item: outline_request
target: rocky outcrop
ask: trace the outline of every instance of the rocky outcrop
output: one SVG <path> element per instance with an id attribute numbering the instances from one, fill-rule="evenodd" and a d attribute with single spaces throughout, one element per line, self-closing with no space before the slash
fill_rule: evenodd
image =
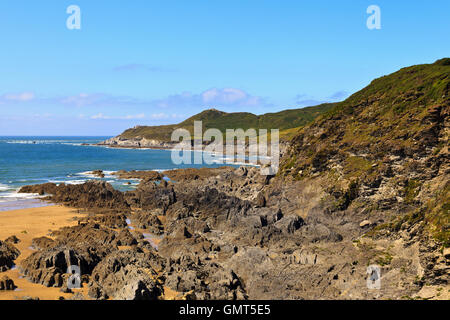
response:
<path id="1" fill-rule="evenodd" d="M 13 245 L 19 243 L 21 241 L 17 236 L 13 235 L 11 236 L 6 239 L 5 238 L 5 242 L 7 242 L 13 244 Z"/>
<path id="2" fill-rule="evenodd" d="M 55 242 L 53 239 L 43 236 L 45 237 L 34 238 L 32 241 L 32 248 L 39 250 L 45 249 L 53 246 Z"/>
<path id="3" fill-rule="evenodd" d="M 145 210 L 162 209 L 164 213 L 169 207 L 177 201 L 176 195 L 174 191 L 173 186 L 168 186 L 164 184 L 155 184 L 157 183 L 143 181 L 136 190 L 127 192 L 125 195 L 127 203 L 131 206 L 140 208 Z"/>
<path id="4" fill-rule="evenodd" d="M 123 180 L 132 179 L 136 179 L 148 181 L 155 181 L 160 180 L 164 177 L 159 172 L 155 171 L 134 171 L 136 170 L 129 171 L 122 170 L 115 172 L 112 174 L 116 176 L 120 179 L 125 179 Z"/>
<path id="5" fill-rule="evenodd" d="M 56 184 L 52 183 L 45 183 L 45 184 L 26 186 L 22 187 L 19 191 L 19 193 L 30 193 L 34 194 L 45 195 L 56 194 L 57 186 Z"/>
<path id="6" fill-rule="evenodd" d="M 124 212 L 128 213 L 128 210 L 121 210 L 98 208 L 91 208 L 87 217 L 79 219 L 80 223 L 92 223 L 101 225 L 109 228 L 116 229 L 127 228 L 127 216 Z"/>
<path id="7" fill-rule="evenodd" d="M 136 212 L 133 216 L 133 222 L 138 228 L 147 230 L 151 233 L 156 235 L 160 235 L 163 233 L 164 229 L 163 225 L 161 221 L 158 217 L 158 214 L 161 215 L 163 214 L 163 211 L 158 209 L 151 211 L 142 211 Z"/>
<path id="8" fill-rule="evenodd" d="M 0 241 L 0 272 L 2 272 L 6 271 L 10 269 L 14 266 L 14 260 L 20 255 L 20 251 L 16 248 L 15 249 L 14 245 L 9 242 L 4 241 Z"/>
<path id="9" fill-rule="evenodd" d="M 68 268 L 73 265 L 80 266 L 81 264 L 85 268 L 87 268 L 88 264 L 85 258 L 75 250 L 68 246 L 59 245 L 57 246 L 48 248 L 34 253 L 23 261 L 20 268 L 25 277 L 32 282 L 41 284 L 47 287 L 61 287 L 66 279 L 65 275 L 68 271 Z"/>
<path id="10" fill-rule="evenodd" d="M 100 178 L 104 178 L 105 176 L 104 172 L 101 170 L 95 170 L 91 172 L 91 174 Z"/>
<path id="11" fill-rule="evenodd" d="M 119 209 L 128 210 L 129 206 L 125 200 L 123 194 L 115 189 L 109 184 L 103 181 L 90 181 L 80 185 L 67 185 L 63 183 L 59 185 L 48 183 L 40 185 L 22 187 L 19 192 L 24 193 L 31 193 L 48 194 L 52 195 L 47 199 L 54 202 L 63 204 L 68 206 L 80 208 L 98 208 Z"/>
<path id="12" fill-rule="evenodd" d="M 83 224 L 73 227 L 67 227 L 54 232 L 56 239 L 54 242 L 41 238 L 32 242 L 40 249 L 22 261 L 20 268 L 24 275 L 28 279 L 32 282 L 42 284 L 48 287 L 52 286 L 59 287 L 63 285 L 65 275 L 69 267 L 73 265 L 79 267 L 82 274 L 89 275 L 98 263 L 106 256 L 113 251 L 118 249 L 115 244 L 118 235 L 115 231 L 108 229 L 97 224 Z"/>
<path id="13" fill-rule="evenodd" d="M 0 280 L 0 291 L 5 290 L 9 290 L 11 291 L 15 289 L 16 287 L 13 280 L 11 279 L 7 276 L 3 276 Z"/>
<path id="14" fill-rule="evenodd" d="M 122 229 L 118 234 L 116 239 L 115 242 L 117 246 L 128 246 L 137 245 L 138 242 L 137 239 L 133 236 L 129 230 L 130 229 Z"/>
<path id="15" fill-rule="evenodd" d="M 98 264 L 92 273 L 89 291 L 89 297 L 96 299 L 107 299 L 109 298 L 119 300 L 152 300 L 156 299 L 162 294 L 163 290 L 157 279 L 157 273 L 155 270 L 161 269 L 162 260 L 149 253 L 145 253 L 135 250 L 125 250 L 123 251 L 117 251 L 109 255 Z"/>

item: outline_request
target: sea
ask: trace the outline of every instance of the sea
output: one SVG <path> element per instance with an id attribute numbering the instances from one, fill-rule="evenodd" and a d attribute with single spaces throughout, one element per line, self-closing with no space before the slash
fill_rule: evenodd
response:
<path id="1" fill-rule="evenodd" d="M 14 137 L 0 137 L 0 211 L 37 207 L 50 205 L 46 202 L 39 199 L 43 197 L 36 194 L 22 194 L 18 192 L 22 186 L 50 182 L 58 184 L 62 183 L 71 184 L 81 184 L 89 180 L 104 180 L 120 191 L 133 190 L 139 184 L 139 180 L 122 180 L 111 174 L 119 170 L 150 170 L 161 171 L 180 168 L 213 167 L 223 166 L 218 159 L 211 165 L 182 164 L 178 165 L 173 164 L 170 150 L 112 148 L 105 146 L 96 146 L 94 145 L 111 137 Z M 105 177 L 100 178 L 90 174 L 94 170 L 103 170 Z"/>

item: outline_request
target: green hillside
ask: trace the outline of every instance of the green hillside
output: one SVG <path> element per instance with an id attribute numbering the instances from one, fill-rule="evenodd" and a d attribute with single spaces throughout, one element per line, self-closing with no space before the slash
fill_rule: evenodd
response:
<path id="1" fill-rule="evenodd" d="M 173 125 L 155 126 L 141 126 L 127 130 L 119 136 L 123 138 L 128 139 L 139 137 L 164 141 L 170 141 L 173 130 L 180 128 L 188 129 L 193 134 L 193 129 L 194 121 L 203 121 L 203 130 L 211 128 L 216 128 L 225 133 L 226 129 L 234 129 L 241 128 L 245 130 L 250 128 L 259 129 L 279 129 L 281 136 L 291 137 L 292 133 L 292 129 L 301 127 L 312 121 L 321 114 L 330 110 L 335 105 L 330 103 L 316 106 L 299 109 L 286 110 L 276 113 L 269 113 L 262 115 L 257 115 L 250 113 L 238 112 L 240 113 L 228 113 L 213 109 L 206 110 L 178 124 Z"/>
<path id="2" fill-rule="evenodd" d="M 388 186 L 403 200 L 402 206 L 410 206 L 411 214 L 403 222 L 412 217 L 412 221 L 423 219 L 437 238 L 448 246 L 450 234 L 449 191 L 450 186 L 448 163 L 449 155 L 448 144 L 450 105 L 450 57 L 432 63 L 404 68 L 392 74 L 376 79 L 368 86 L 334 107 L 297 132 L 286 155 L 282 160 L 281 175 L 289 179 L 302 180 L 320 176 L 326 179 L 329 193 L 336 197 L 336 209 L 346 209 L 363 191 L 367 194 L 378 194 L 380 199 L 389 198 Z M 361 203 L 368 203 L 368 198 L 360 198 Z M 391 202 L 396 203 L 395 197 Z"/>

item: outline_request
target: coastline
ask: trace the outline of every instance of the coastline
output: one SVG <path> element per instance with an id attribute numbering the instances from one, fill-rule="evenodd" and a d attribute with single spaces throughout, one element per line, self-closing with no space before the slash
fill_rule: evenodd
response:
<path id="1" fill-rule="evenodd" d="M 398 282 L 411 283 L 421 270 L 420 262 L 424 257 L 419 244 L 408 247 L 404 239 L 397 239 L 394 244 L 386 239 L 360 238 L 369 222 L 353 217 L 349 225 L 332 224 L 307 225 L 309 212 L 304 210 L 306 198 L 297 198 L 297 211 L 289 212 L 292 202 L 280 202 L 280 193 L 288 199 L 294 199 L 298 190 L 312 191 L 305 186 L 310 182 L 294 182 L 284 186 L 259 175 L 257 169 L 233 169 L 225 167 L 211 169 L 181 169 L 167 174 L 174 182 L 156 184 L 157 177 L 143 179 L 136 190 L 125 195 L 105 184 L 92 182 L 76 187 L 60 187 L 52 201 L 80 208 L 88 208 L 89 217 L 65 206 L 8 211 L 0 215 L 0 225 L 8 225 L 8 230 L 0 232 L 0 240 L 15 235 L 22 241 L 15 245 L 22 253 L 14 264 L 23 266 L 25 273 L 33 272 L 37 261 L 50 261 L 49 265 L 38 270 L 33 279 L 39 284 L 33 284 L 22 278 L 17 267 L 3 273 L 14 281 L 18 291 L 0 293 L 0 300 L 38 298 L 42 300 L 69 299 L 137 299 L 139 294 L 131 289 L 137 278 L 146 281 L 147 290 L 156 290 L 156 299 L 206 299 L 213 297 L 246 299 L 252 297 L 269 298 L 260 281 L 270 284 L 277 280 L 279 267 L 289 261 L 288 280 L 295 282 L 300 272 L 307 289 L 293 292 L 277 291 L 277 298 L 293 297 L 297 299 L 307 296 L 322 297 L 323 288 L 316 288 L 315 279 L 323 277 L 334 265 L 339 264 L 347 270 L 340 275 L 353 286 L 333 284 L 342 291 L 329 294 L 338 299 L 368 299 L 376 297 L 366 290 L 366 266 L 382 254 L 389 253 L 385 264 L 395 266 L 384 268 L 383 296 L 403 300 L 405 296 L 447 299 L 445 292 L 441 295 L 439 285 L 420 289 L 413 286 L 398 289 Z M 54 256 L 68 240 L 84 242 L 87 238 L 95 251 L 87 250 L 84 244 L 74 250 L 86 261 L 92 261 L 97 250 L 105 255 L 89 276 L 89 284 L 74 292 L 79 295 L 64 294 L 57 288 L 43 286 L 47 275 L 56 276 Z M 33 238 L 45 236 L 65 226 L 73 227 L 58 235 L 55 252 L 40 250 L 23 264 L 23 260 L 35 252 L 30 246 Z M 292 238 L 302 243 L 303 247 L 292 252 L 286 250 L 292 243 Z M 272 199 L 261 193 L 261 188 L 268 185 L 274 193 Z M 224 287 L 221 281 L 232 281 L 235 276 L 237 287 Z M 255 261 L 264 261 L 255 273 Z M 112 272 L 112 264 L 122 266 L 120 270 Z M 267 267 L 272 276 L 264 279 L 259 276 L 267 273 Z M 49 194 L 52 186 L 47 185 L 42 191 Z M 78 225 L 77 217 L 88 223 Z M 150 271 L 151 277 L 138 278 Z M 135 171 L 127 174 L 139 175 L 143 172 Z M 130 258 L 137 259 L 133 264 L 128 263 Z M 318 196 L 315 200 L 308 197 L 308 201 L 320 201 Z M 317 242 L 318 231 L 323 237 Z M 212 287 L 203 286 L 207 280 Z M 265 238 L 265 231 L 273 238 Z M 408 263 L 409 256 L 415 261 Z M 192 267 L 202 272 L 193 272 Z M 326 288 L 333 285 L 324 283 Z"/>
<path id="2" fill-rule="evenodd" d="M 49 205 L 51 206 L 6 211 L 0 212 L 0 226 L 7 226 L 7 228 L 0 228 L 0 241 L 14 235 L 21 241 L 13 246 L 20 250 L 20 255 L 15 261 L 16 267 L 10 270 L 1 273 L 1 276 L 7 276 L 12 279 L 17 287 L 14 291 L 0 291 L 0 300 L 11 300 L 22 299 L 25 297 L 39 298 L 41 300 L 58 300 L 60 297 L 69 298 L 74 295 L 61 292 L 60 288 L 46 287 L 42 285 L 33 283 L 22 277 L 17 266 L 26 258 L 35 252 L 31 246 L 34 238 L 45 236 L 50 237 L 49 232 L 65 227 L 76 226 L 78 223 L 76 219 L 84 216 L 75 209 L 59 205 Z M 84 294 L 83 289 L 76 290 Z"/>
<path id="3" fill-rule="evenodd" d="M 215 163 L 226 165 L 246 166 L 255 167 L 259 167 L 264 166 L 272 157 L 268 154 L 270 154 L 270 145 L 267 151 L 268 155 L 266 156 L 252 156 L 256 157 L 256 161 L 254 160 L 250 161 L 249 158 L 250 157 L 249 153 L 248 146 L 245 147 L 245 153 L 244 155 L 245 159 L 233 159 L 233 161 L 229 161 L 228 155 L 224 152 L 220 152 L 216 151 L 215 152 L 203 150 L 208 146 L 203 144 L 201 150 L 197 150 L 193 148 L 191 150 L 187 150 L 176 148 L 176 144 L 170 146 L 160 145 L 156 146 L 152 145 L 118 144 L 109 143 L 101 142 L 103 143 L 92 144 L 88 146 L 101 147 L 112 149 L 139 150 L 149 150 L 174 151 L 199 152 L 215 156 L 222 157 L 221 162 L 217 162 L 220 160 L 214 160 Z M 281 158 L 286 151 L 288 146 L 285 142 L 280 141 L 279 146 L 279 157 Z M 234 156 L 238 157 L 241 156 L 235 148 Z"/>

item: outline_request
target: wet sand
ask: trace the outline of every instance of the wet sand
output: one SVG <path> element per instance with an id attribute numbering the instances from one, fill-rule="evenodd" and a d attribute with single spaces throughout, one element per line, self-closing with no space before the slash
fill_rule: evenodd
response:
<path id="1" fill-rule="evenodd" d="M 48 236 L 51 231 L 66 226 L 72 226 L 77 224 L 76 217 L 80 217 L 83 215 L 76 212 L 77 210 L 58 205 L 52 206 L 0 212 L 0 240 L 4 240 L 10 236 L 14 235 L 21 240 L 15 246 L 22 252 L 15 262 L 17 266 L 27 257 L 35 251 L 31 248 L 32 239 L 37 237 Z M 22 299 L 22 297 L 27 297 L 38 298 L 42 300 L 56 300 L 60 297 L 70 298 L 73 294 L 67 294 L 60 292 L 60 288 L 48 288 L 38 284 L 34 284 L 21 277 L 18 268 L 0 273 L 0 279 L 5 275 L 12 279 L 17 287 L 16 291 L 0 291 L 0 300 L 9 300 Z M 85 289 L 74 290 L 74 292 L 80 291 L 84 293 Z"/>

